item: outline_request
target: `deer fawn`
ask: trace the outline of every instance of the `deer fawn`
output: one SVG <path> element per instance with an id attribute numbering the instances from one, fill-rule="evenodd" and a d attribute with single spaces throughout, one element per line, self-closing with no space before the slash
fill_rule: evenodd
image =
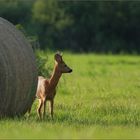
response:
<path id="1" fill-rule="evenodd" d="M 46 101 L 50 101 L 50 106 L 51 116 L 53 120 L 53 112 L 54 98 L 56 94 L 56 87 L 62 74 L 65 73 L 71 73 L 72 71 L 72 69 L 68 67 L 65 63 L 62 58 L 62 55 L 59 53 L 57 53 L 54 55 L 55 63 L 54 67 L 53 72 L 50 79 L 47 79 L 41 76 L 38 77 L 38 85 L 36 95 L 39 100 L 39 105 L 37 109 L 37 112 L 40 119 L 42 116 L 41 110 L 43 106 L 43 119 L 45 115 L 46 105 Z"/>

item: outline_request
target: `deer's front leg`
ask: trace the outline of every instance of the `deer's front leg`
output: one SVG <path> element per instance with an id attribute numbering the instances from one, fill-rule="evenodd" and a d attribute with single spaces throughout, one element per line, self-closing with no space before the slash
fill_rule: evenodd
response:
<path id="1" fill-rule="evenodd" d="M 51 116 L 53 120 L 53 110 L 54 104 L 54 100 L 51 100 L 50 102 L 50 106 Z"/>

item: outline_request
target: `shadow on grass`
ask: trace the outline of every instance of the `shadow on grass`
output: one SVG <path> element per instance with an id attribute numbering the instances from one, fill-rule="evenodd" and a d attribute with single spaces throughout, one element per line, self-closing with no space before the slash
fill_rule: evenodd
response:
<path id="1" fill-rule="evenodd" d="M 113 125 L 119 126 L 117 125 L 126 126 L 130 125 L 135 127 L 140 126 L 139 117 L 139 111 L 138 113 L 134 115 L 135 114 L 131 110 L 127 110 L 129 111 L 125 112 L 126 109 L 113 112 L 114 107 L 112 110 L 102 110 L 107 108 L 109 108 L 104 106 L 103 108 L 97 108 L 97 110 L 94 109 L 90 110 L 87 109 L 82 112 L 76 110 L 79 109 L 80 109 L 78 104 L 78 109 L 76 105 L 75 109 L 69 106 L 69 108 L 65 108 L 65 106 L 61 105 L 62 106 L 57 106 L 57 111 L 54 115 L 54 119 L 52 121 L 52 119 L 49 114 L 50 113 L 47 113 L 44 119 L 39 119 L 36 113 L 34 112 L 31 113 L 29 117 L 26 113 L 24 116 L 23 116 L 18 117 L 18 116 L 11 118 L 6 117 L 0 118 L 0 123 L 7 121 L 12 122 L 31 123 L 40 123 L 57 124 L 62 124 L 70 126 L 90 126 L 94 125 L 109 126 Z M 132 112 L 131 114 L 133 113 L 133 117 L 132 115 L 129 118 L 128 114 L 129 116 L 128 112 Z M 121 111 L 124 114 L 120 114 Z"/>
<path id="2" fill-rule="evenodd" d="M 45 116 L 45 118 L 44 119 L 40 119 L 36 116 L 38 115 L 33 114 L 32 115 L 28 117 L 26 116 L 21 117 L 7 118 L 9 117 L 2 118 L 0 119 L 0 123 L 7 121 L 10 122 L 15 122 L 29 124 L 35 123 L 38 124 L 42 123 L 46 123 L 54 125 L 57 124 L 55 125 L 59 124 L 61 125 L 63 124 L 69 126 L 79 126 L 77 127 L 82 126 L 80 127 L 89 126 L 99 125 L 104 126 L 129 126 L 138 127 L 140 126 L 138 122 L 135 122 L 135 123 L 128 120 L 124 120 L 116 121 L 115 119 L 111 121 L 107 120 L 105 120 L 98 118 L 92 119 L 82 118 L 78 118 L 71 116 L 73 115 L 66 114 L 56 115 L 55 114 L 54 119 L 50 119 L 52 118 L 49 116 Z"/>
<path id="3" fill-rule="evenodd" d="M 67 114 L 61 114 L 61 115 L 59 114 L 54 116 L 54 118 L 53 120 L 50 116 L 46 115 L 44 119 L 39 119 L 34 113 L 33 116 L 28 117 L 28 118 L 26 117 L 18 118 L 18 121 L 23 121 L 23 120 L 27 122 L 40 123 L 46 123 L 55 125 L 56 124 L 63 124 L 69 126 L 91 126 L 95 125 L 108 126 L 131 126 L 136 127 L 140 126 L 138 122 L 136 121 L 137 122 L 132 122 L 129 120 L 115 120 L 117 119 L 111 120 L 106 120 L 98 117 L 97 119 L 96 117 L 91 119 L 92 118 L 87 119 L 89 118 L 80 117 L 82 118 L 76 118 L 76 114 L 75 113 L 75 118 L 73 115 Z M 17 118 L 14 119 L 17 120 Z"/>

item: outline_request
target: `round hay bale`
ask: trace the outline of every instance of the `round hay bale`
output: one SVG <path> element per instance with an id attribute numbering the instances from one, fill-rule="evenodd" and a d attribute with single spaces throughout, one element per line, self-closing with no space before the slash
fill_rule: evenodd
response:
<path id="1" fill-rule="evenodd" d="M 15 28 L 16 27 L 6 20 L 2 18 L 0 18 L 0 117 L 6 116 L 10 116 L 10 117 L 18 115 L 19 116 L 25 114 L 32 104 L 35 96 L 35 93 L 37 85 L 37 71 L 35 61 L 35 59 L 32 48 L 22 33 Z"/>

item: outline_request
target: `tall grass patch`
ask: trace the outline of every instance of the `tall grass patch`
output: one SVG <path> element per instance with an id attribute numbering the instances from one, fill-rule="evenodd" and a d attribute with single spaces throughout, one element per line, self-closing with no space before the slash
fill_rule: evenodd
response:
<path id="1" fill-rule="evenodd" d="M 38 104 L 37 99 L 34 103 L 30 117 L 25 116 L 22 118 L 8 119 L 4 119 L 0 120 L 0 127 L 2 131 L 0 131 L 0 138 L 60 138 L 117 138 L 121 139 L 126 138 L 134 138 L 132 139 L 140 138 L 139 129 L 140 131 L 140 74 L 139 70 L 140 66 L 140 60 L 139 56 L 119 55 L 107 55 L 85 54 L 74 54 L 66 52 L 63 57 L 67 65 L 71 67 L 74 71 L 70 74 L 65 74 L 62 76 L 58 85 L 57 92 L 55 99 L 54 110 L 54 120 L 52 120 L 47 109 L 47 115 L 44 120 L 38 120 L 36 112 L 37 104 Z M 38 52 L 38 55 L 43 58 L 47 57 L 47 61 L 44 67 L 47 69 L 49 68 L 50 73 L 52 72 L 54 61 L 53 57 L 54 53 L 50 52 Z M 49 105 L 47 103 L 47 108 Z"/>

